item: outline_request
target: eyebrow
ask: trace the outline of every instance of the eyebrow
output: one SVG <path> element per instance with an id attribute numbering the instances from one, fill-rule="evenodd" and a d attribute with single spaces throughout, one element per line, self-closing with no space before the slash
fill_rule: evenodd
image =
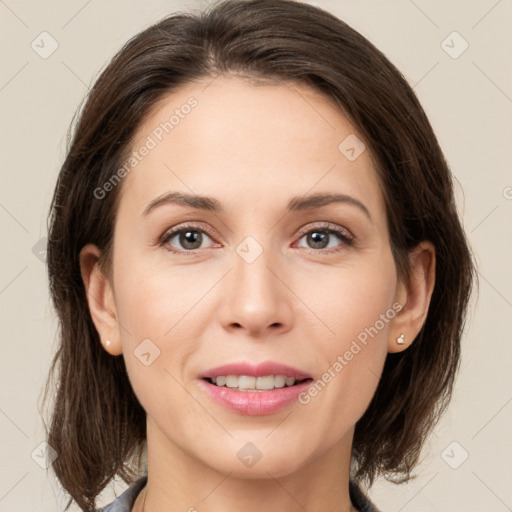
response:
<path id="1" fill-rule="evenodd" d="M 168 192 L 158 197 L 149 203 L 142 215 L 146 216 L 154 209 L 162 205 L 170 204 L 217 213 L 224 213 L 224 209 L 221 203 L 217 199 L 209 197 L 179 192 Z M 318 193 L 307 196 L 298 196 L 291 199 L 287 205 L 286 212 L 304 211 L 309 209 L 318 208 L 335 203 L 343 203 L 355 206 L 359 209 L 372 221 L 371 215 L 367 207 L 357 199 L 351 196 L 344 194 L 322 193 Z"/>

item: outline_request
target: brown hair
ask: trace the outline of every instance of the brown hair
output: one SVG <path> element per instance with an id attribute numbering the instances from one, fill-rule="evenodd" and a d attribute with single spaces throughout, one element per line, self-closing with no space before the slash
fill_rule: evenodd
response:
<path id="1" fill-rule="evenodd" d="M 202 13 L 174 13 L 130 39 L 99 76 L 74 124 L 74 135 L 68 137 L 68 152 L 59 175 L 49 215 L 47 259 L 51 297 L 60 321 L 60 344 L 52 363 L 44 397 L 58 368 L 56 397 L 46 441 L 59 453 L 51 467 L 67 493 L 83 510 L 94 508 L 96 497 L 116 474 L 130 484 L 138 472 L 146 435 L 146 416 L 130 385 L 123 357 L 112 357 L 103 349 L 89 312 L 79 266 L 79 253 L 84 244 L 95 243 L 102 251 L 102 263 L 108 270 L 120 184 L 100 201 L 93 192 L 111 178 L 130 152 L 130 145 L 139 126 L 158 101 L 184 84 L 221 74 L 237 75 L 253 81 L 292 82 L 309 85 L 337 102 L 341 111 L 359 131 L 374 160 L 386 204 L 391 246 L 399 278 L 409 280 L 408 251 L 425 239 L 436 247 L 436 280 L 426 321 L 413 344 L 405 351 L 387 356 L 381 380 L 369 407 L 356 426 L 353 446 L 354 480 L 372 483 L 379 473 L 396 482 L 410 479 L 424 440 L 448 404 L 459 365 L 460 343 L 475 272 L 474 260 L 456 211 L 450 170 L 430 124 L 411 87 L 384 55 L 359 33 L 325 10 L 290 0 L 229 0 L 211 5 Z"/>

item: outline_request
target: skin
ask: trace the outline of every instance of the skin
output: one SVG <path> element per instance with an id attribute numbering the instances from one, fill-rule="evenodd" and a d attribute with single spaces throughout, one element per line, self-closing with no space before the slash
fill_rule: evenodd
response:
<path id="1" fill-rule="evenodd" d="M 163 99 L 140 127 L 132 148 L 139 148 L 154 129 L 193 95 L 199 103 L 123 180 L 115 231 L 111 276 L 98 266 L 99 249 L 90 243 L 81 251 L 81 266 L 92 318 L 108 353 L 124 357 L 133 389 L 147 413 L 148 484 L 132 508 L 152 512 L 197 510 L 206 511 L 352 511 L 348 492 L 350 456 L 355 423 L 363 415 L 377 387 L 387 353 L 408 349 L 424 323 L 435 280 L 435 249 L 426 241 L 410 253 L 413 277 L 409 284 L 398 280 L 389 242 L 385 205 L 368 149 L 351 162 L 337 149 L 341 141 L 357 131 L 340 112 L 332 100 L 301 84 L 255 85 L 237 77 L 218 76 L 215 80 L 187 85 Z M 203 370 L 232 361 L 278 361 L 307 371 L 317 379 L 346 352 L 357 335 L 376 322 L 396 301 L 403 307 L 306 406 L 296 402 L 273 415 L 249 416 L 225 410 L 200 389 L 197 377 Z M 215 197 L 225 207 L 225 214 L 214 213 L 168 204 L 142 215 L 149 203 L 169 190 Z M 285 213 L 290 198 L 319 192 L 340 192 L 360 200 L 370 212 L 371 222 L 359 208 L 347 203 L 336 203 L 301 212 Z M 187 254 L 186 240 L 175 235 L 167 244 L 176 254 L 158 243 L 164 233 L 188 221 L 211 230 L 193 256 Z M 322 221 L 346 229 L 356 240 L 349 246 L 335 235 L 327 235 L 328 247 L 318 249 L 299 228 L 316 231 Z M 160 349 L 160 355 L 147 367 L 132 352 L 147 338 Z M 249 235 L 260 244 L 263 253 L 250 264 L 235 249 Z M 236 454 L 247 442 L 255 444 L 263 456 L 253 467 L 245 467 Z M 399 346 L 395 340 L 403 332 L 406 342 Z"/>

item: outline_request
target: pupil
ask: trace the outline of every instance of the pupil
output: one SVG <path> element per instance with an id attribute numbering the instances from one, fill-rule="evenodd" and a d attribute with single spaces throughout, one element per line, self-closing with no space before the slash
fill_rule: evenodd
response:
<path id="1" fill-rule="evenodd" d="M 201 244 L 201 235 L 199 232 L 195 231 L 187 231 L 182 234 L 182 240 L 179 241 L 182 242 L 183 247 L 190 249 L 197 249 Z M 196 243 L 199 239 L 199 244 Z M 194 244 L 197 244 L 197 246 L 194 246 Z"/>
<path id="2" fill-rule="evenodd" d="M 326 247 L 327 243 L 327 239 L 328 235 L 326 233 L 316 232 L 311 232 L 308 236 L 310 242 L 313 244 L 314 248 L 322 248 Z"/>

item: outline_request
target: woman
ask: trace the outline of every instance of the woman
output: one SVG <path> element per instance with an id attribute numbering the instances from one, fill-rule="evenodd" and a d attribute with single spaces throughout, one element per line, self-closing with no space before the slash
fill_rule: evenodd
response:
<path id="1" fill-rule="evenodd" d="M 61 325 L 61 344 L 50 373 L 59 368 L 57 393 L 47 441 L 59 454 L 52 467 L 65 490 L 83 510 L 94 510 L 97 497 L 116 474 L 132 485 L 105 511 L 232 510 L 297 510 L 376 511 L 364 491 L 380 474 L 397 483 L 409 480 L 424 441 L 448 403 L 459 362 L 461 336 L 475 272 L 473 259 L 456 211 L 450 171 L 424 111 L 400 72 L 364 37 L 323 9 L 289 0 L 230 0 L 210 6 L 203 14 L 173 14 L 134 37 L 114 58 L 95 83 L 79 116 L 57 184 L 51 208 L 47 259 L 52 297 Z"/>

